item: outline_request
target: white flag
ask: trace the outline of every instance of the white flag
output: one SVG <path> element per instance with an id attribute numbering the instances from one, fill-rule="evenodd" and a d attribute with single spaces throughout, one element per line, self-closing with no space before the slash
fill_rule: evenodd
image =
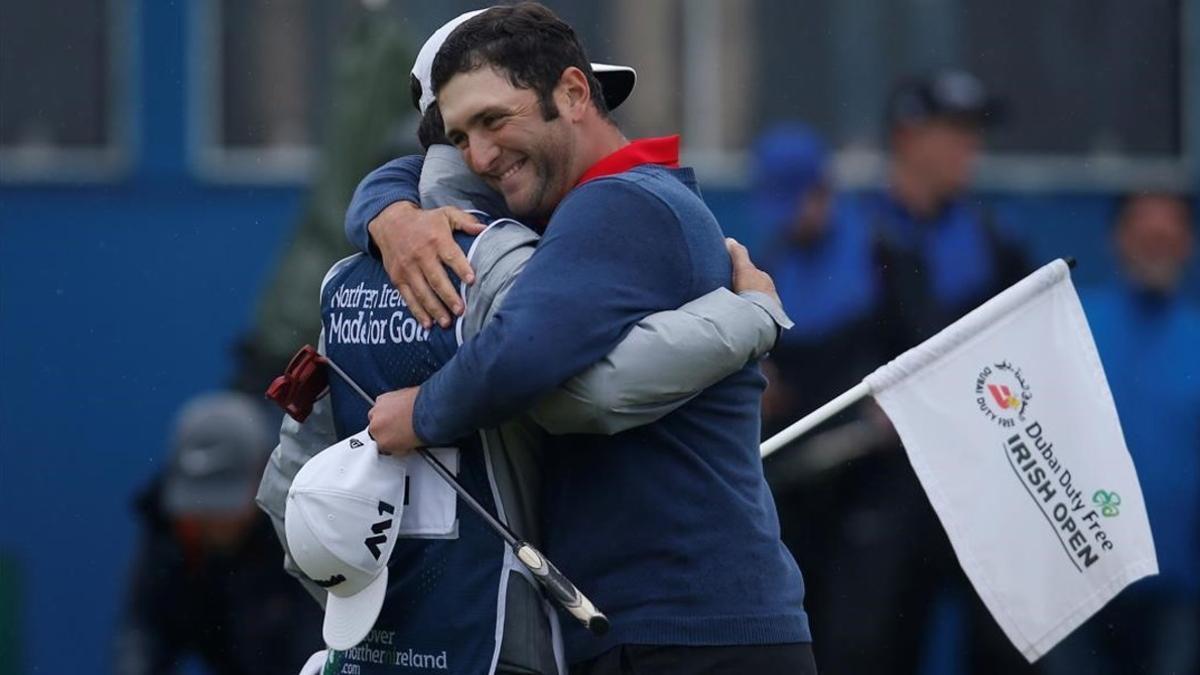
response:
<path id="1" fill-rule="evenodd" d="M 913 466 L 950 539 L 962 567 L 1001 628 L 1029 661 L 1039 658 L 1131 582 L 1159 571 L 1142 495 L 1095 345 L 1065 263 L 1060 260 L 1045 266 L 930 339 L 869 375 L 865 382 L 897 429 Z"/>

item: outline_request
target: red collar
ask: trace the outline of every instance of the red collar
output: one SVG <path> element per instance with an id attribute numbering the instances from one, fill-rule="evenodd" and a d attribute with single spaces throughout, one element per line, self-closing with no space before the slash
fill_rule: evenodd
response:
<path id="1" fill-rule="evenodd" d="M 575 185 L 576 187 L 596 178 L 621 173 L 643 164 L 657 164 L 672 168 L 679 168 L 679 150 L 680 136 L 674 135 L 665 137 L 641 139 L 635 140 L 599 160 L 583 173 Z"/>

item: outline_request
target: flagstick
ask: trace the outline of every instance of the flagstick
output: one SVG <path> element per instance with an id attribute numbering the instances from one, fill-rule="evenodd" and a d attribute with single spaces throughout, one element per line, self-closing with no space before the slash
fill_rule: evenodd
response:
<path id="1" fill-rule="evenodd" d="M 866 382 L 860 382 L 859 384 L 828 402 L 775 435 L 763 443 L 760 448 L 761 457 L 765 458 L 771 454 L 858 401 L 872 393 Z"/>
<path id="2" fill-rule="evenodd" d="M 763 459 L 861 399 L 871 394 L 870 388 L 864 381 L 830 401 L 769 439 L 760 446 L 760 453 Z M 1070 269 L 1077 265 L 1073 257 L 1068 256 L 1061 259 Z M 953 325 L 962 325 L 962 318 Z M 934 337 L 921 344 L 928 344 Z M 978 307 L 971 315 L 980 311 Z"/>

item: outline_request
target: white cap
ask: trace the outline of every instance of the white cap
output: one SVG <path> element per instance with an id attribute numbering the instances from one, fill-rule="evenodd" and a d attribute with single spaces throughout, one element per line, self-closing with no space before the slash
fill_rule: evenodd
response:
<path id="1" fill-rule="evenodd" d="M 387 588 L 387 564 L 394 546 L 404 503 L 406 464 L 396 457 L 381 455 L 366 429 L 314 455 L 298 472 L 289 490 L 285 514 L 286 538 L 291 555 L 304 574 L 328 591 L 323 630 L 324 639 L 329 646 L 338 650 L 351 649 L 365 638 L 377 619 Z"/>
<path id="2" fill-rule="evenodd" d="M 418 54 L 411 73 L 420 85 L 419 99 L 415 102 L 419 111 L 423 115 L 435 98 L 432 85 L 432 65 L 442 45 L 449 36 L 459 25 L 490 8 L 485 8 L 464 13 L 446 23 L 431 35 L 424 44 Z M 611 64 L 591 63 L 592 69 L 601 85 L 603 95 L 609 111 L 615 109 L 627 98 L 632 91 L 636 82 L 636 71 L 631 67 Z"/>

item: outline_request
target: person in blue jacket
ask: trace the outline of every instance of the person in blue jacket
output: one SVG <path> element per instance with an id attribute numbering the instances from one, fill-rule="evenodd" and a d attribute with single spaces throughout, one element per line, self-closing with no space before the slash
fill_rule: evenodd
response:
<path id="1" fill-rule="evenodd" d="M 1196 245 L 1193 208 L 1184 197 L 1168 194 L 1139 194 L 1128 197 L 1119 211 L 1112 234 L 1121 265 L 1121 278 L 1106 286 L 1082 290 L 1081 298 L 1111 389 L 1126 440 L 1141 485 L 1153 535 L 1160 572 L 1126 589 L 1046 657 L 1048 673 L 1200 673 L 1200 552 L 1200 355 L 1200 308 L 1181 293 L 1180 285 Z"/>
<path id="2" fill-rule="evenodd" d="M 770 436 L 855 385 L 887 359 L 890 345 L 880 324 L 895 312 L 883 272 L 896 256 L 885 238 L 876 236 L 853 197 L 835 190 L 827 147 L 823 139 L 805 125 L 793 122 L 776 125 L 762 134 L 752 146 L 751 179 L 752 213 L 761 233 L 758 260 L 774 279 L 781 301 L 796 324 L 783 335 L 763 365 L 770 381 L 763 400 L 764 437 Z M 832 593 L 842 585 L 833 578 L 840 574 L 830 553 L 846 531 L 854 530 L 854 515 L 876 457 L 866 457 L 881 444 L 894 445 L 894 434 L 871 400 L 849 409 L 765 460 L 764 467 L 779 512 L 782 537 L 806 574 L 806 607 L 814 623 L 827 632 L 834 619 L 847 615 L 844 599 Z M 841 673 L 834 660 L 841 651 L 834 647 L 822 651 L 823 667 Z"/>
<path id="3" fill-rule="evenodd" d="M 881 271 L 889 255 L 853 199 L 835 191 L 830 174 L 830 155 L 824 140 L 805 124 L 787 123 L 770 128 L 757 139 L 752 147 L 751 203 L 754 219 L 760 229 L 758 261 L 773 278 L 786 311 L 795 322 L 772 351 L 770 361 L 774 371 L 764 406 L 765 435 L 770 435 L 854 385 L 888 357 L 879 329 L 888 297 Z"/>
<path id="4" fill-rule="evenodd" d="M 571 28 L 539 4 L 526 3 L 490 9 L 462 25 L 448 38 L 433 65 L 432 83 L 448 134 L 473 171 L 501 193 L 514 215 L 544 222 L 545 235 L 494 319 L 423 385 L 382 395 L 372 410 L 370 430 L 381 448 L 399 454 L 420 445 L 439 445 L 514 415 L 602 356 L 643 316 L 678 305 L 730 283 L 730 263 L 721 229 L 699 195 L 692 171 L 678 166 L 678 137 L 628 141 L 608 116 L 599 85 Z M 551 439 L 546 452 L 543 491 L 543 550 L 610 616 L 612 631 L 599 639 L 572 625 L 564 626 L 564 642 L 573 673 L 654 672 L 815 673 L 800 571 L 779 539 L 778 520 L 763 476 L 758 452 L 759 402 L 765 381 L 752 362 L 656 422 L 612 436 L 568 435 Z"/>
<path id="5" fill-rule="evenodd" d="M 920 343 L 1030 272 L 1020 245 L 971 189 L 975 166 L 982 152 L 986 130 L 998 121 L 1002 106 L 978 78 L 962 70 L 946 70 L 899 80 L 890 94 L 884 114 L 888 158 L 884 185 L 855 200 L 873 235 L 890 253 L 878 267 L 888 299 L 876 324 L 885 361 Z M 915 475 L 898 439 L 894 435 L 854 461 L 838 497 L 842 523 L 828 552 L 828 616 L 823 628 L 830 642 L 822 659 L 838 672 L 869 672 L 880 675 L 913 673 L 927 657 L 930 628 L 939 608 L 957 609 L 965 663 L 973 675 L 1017 675 L 1034 670 L 1005 637 L 967 581 L 941 525 Z"/>

